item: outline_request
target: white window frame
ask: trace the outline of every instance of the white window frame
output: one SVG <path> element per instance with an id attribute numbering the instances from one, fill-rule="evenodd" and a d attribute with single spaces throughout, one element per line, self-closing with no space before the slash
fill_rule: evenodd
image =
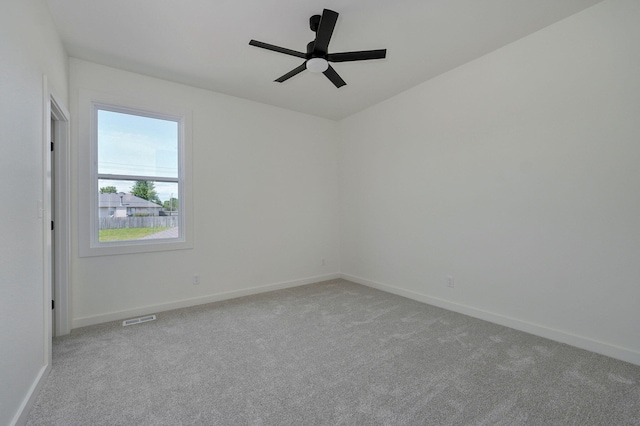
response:
<path id="1" fill-rule="evenodd" d="M 79 255 L 83 257 L 140 253 L 193 248 L 192 167 L 191 111 L 155 102 L 149 103 L 81 90 L 80 94 L 78 131 L 79 173 Z M 179 209 L 178 224 L 179 234 L 178 238 L 98 242 L 99 207 L 98 202 L 98 149 L 97 130 L 98 110 L 102 110 L 174 121 L 178 123 L 178 196 Z M 161 179 L 142 176 L 142 180 L 156 181 Z M 122 175 L 123 180 L 133 177 Z"/>

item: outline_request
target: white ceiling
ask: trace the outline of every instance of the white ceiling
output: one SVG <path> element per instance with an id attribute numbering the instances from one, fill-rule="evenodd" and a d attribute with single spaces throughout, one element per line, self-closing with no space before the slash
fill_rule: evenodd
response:
<path id="1" fill-rule="evenodd" d="M 332 119 L 341 119 L 580 11 L 603 0 L 395 0 L 249 0 L 120 0 L 98 1 L 76 0 L 46 0 L 70 56 L 285 108 Z M 335 52 L 387 48 L 387 59 L 333 64 L 336 70 L 348 84 L 337 90 L 324 75 L 304 72 L 281 84 L 272 81 L 301 64 L 301 59 L 247 45 L 253 39 L 303 52 L 314 37 L 308 26 L 309 16 L 321 13 L 324 7 L 340 13 L 328 52 Z"/>

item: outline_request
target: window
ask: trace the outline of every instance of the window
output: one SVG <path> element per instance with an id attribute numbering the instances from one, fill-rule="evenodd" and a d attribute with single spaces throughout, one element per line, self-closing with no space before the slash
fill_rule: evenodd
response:
<path id="1" fill-rule="evenodd" d="M 180 192 L 179 169 L 179 119 L 168 117 L 153 117 L 140 113 L 123 112 L 119 109 L 97 105 L 97 175 L 99 220 L 97 230 L 97 243 L 179 238 L 180 232 L 179 209 Z M 174 199 L 178 199 L 178 208 L 172 211 L 170 202 Z M 113 214 L 102 214 L 102 211 L 113 211 Z M 166 216 L 165 207 L 171 214 Z M 119 209 L 123 214 L 116 214 Z"/>
<path id="2" fill-rule="evenodd" d="M 185 115 L 181 115 L 130 107 L 88 99 L 84 102 L 80 101 L 90 108 L 88 127 L 89 149 L 81 150 L 81 158 L 86 156 L 89 161 L 87 184 L 81 185 L 81 218 L 80 251 L 81 256 L 130 253 L 191 248 L 190 237 L 188 171 L 186 167 L 190 144 L 186 142 Z"/>

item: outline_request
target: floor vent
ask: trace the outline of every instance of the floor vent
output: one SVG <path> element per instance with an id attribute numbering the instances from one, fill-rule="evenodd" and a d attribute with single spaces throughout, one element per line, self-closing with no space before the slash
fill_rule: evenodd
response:
<path id="1" fill-rule="evenodd" d="M 127 326 L 146 322 L 156 320 L 156 315 L 149 315 L 147 316 L 130 319 L 123 321 L 123 326 Z"/>

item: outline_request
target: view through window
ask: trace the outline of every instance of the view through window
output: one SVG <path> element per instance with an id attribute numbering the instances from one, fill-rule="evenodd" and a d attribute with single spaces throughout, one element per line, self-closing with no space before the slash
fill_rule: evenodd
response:
<path id="1" fill-rule="evenodd" d="M 100 106 L 97 110 L 97 208 L 97 242 L 102 243 L 147 240 L 156 241 L 180 237 L 180 172 L 179 168 L 180 136 L 180 121 L 125 111 Z"/>

